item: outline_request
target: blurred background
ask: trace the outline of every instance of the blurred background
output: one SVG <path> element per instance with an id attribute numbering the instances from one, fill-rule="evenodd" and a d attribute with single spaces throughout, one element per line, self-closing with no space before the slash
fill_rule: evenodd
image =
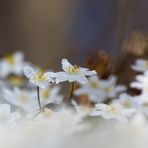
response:
<path id="1" fill-rule="evenodd" d="M 58 68 L 61 58 L 65 57 L 71 60 L 77 64 L 84 64 L 89 56 L 89 55 L 94 54 L 100 49 L 104 50 L 116 59 L 120 57 L 121 52 L 125 49 L 130 51 L 135 50 L 138 55 L 143 54 L 143 50 L 147 50 L 148 15 L 148 0 L 75 0 L 12 0 L 14 1 L 6 0 L 0 0 L 0 55 L 2 56 L 6 54 L 11 53 L 16 50 L 23 50 L 27 59 L 37 65 L 47 68 L 49 67 L 54 68 Z"/>

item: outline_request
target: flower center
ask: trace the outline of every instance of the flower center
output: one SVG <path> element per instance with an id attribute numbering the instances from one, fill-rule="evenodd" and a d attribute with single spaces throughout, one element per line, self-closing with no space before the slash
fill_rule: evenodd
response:
<path id="1" fill-rule="evenodd" d="M 130 101 L 126 100 L 123 102 L 123 106 L 127 108 L 131 107 L 131 105 Z"/>
<path id="2" fill-rule="evenodd" d="M 97 82 L 89 80 L 89 83 L 90 87 L 91 87 L 95 89 L 96 89 L 100 86 L 99 85 Z"/>
<path id="3" fill-rule="evenodd" d="M 80 68 L 77 66 L 76 65 L 72 66 L 71 65 L 67 68 L 67 72 L 70 74 L 78 74 L 80 72 Z"/>
<path id="4" fill-rule="evenodd" d="M 27 103 L 28 102 L 28 98 L 26 94 L 25 93 L 21 93 L 20 97 L 19 97 L 22 103 Z"/>
<path id="5" fill-rule="evenodd" d="M 19 86 L 23 84 L 24 80 L 22 77 L 14 76 L 10 76 L 8 79 L 10 83 L 14 85 Z"/>
<path id="6" fill-rule="evenodd" d="M 45 99 L 49 98 L 50 94 L 49 90 L 43 90 L 41 93 L 44 99 L 45 97 Z"/>
<path id="7" fill-rule="evenodd" d="M 111 93 L 112 92 L 112 88 L 107 87 L 103 90 L 107 93 Z"/>
<path id="8" fill-rule="evenodd" d="M 112 105 L 109 105 L 108 108 L 109 111 L 113 113 L 117 113 L 118 112 L 118 108 Z"/>
<path id="9" fill-rule="evenodd" d="M 148 66 L 148 62 L 147 60 L 144 64 L 144 66 L 147 70 Z"/>
<path id="10" fill-rule="evenodd" d="M 41 70 L 34 75 L 34 79 L 38 81 L 47 81 L 49 79 L 44 75 L 44 71 L 42 70 Z"/>
<path id="11" fill-rule="evenodd" d="M 148 102 L 145 102 L 141 105 L 144 105 L 142 106 L 148 108 Z"/>
<path id="12" fill-rule="evenodd" d="M 15 64 L 15 59 L 13 55 L 8 55 L 6 58 L 6 62 L 7 60 L 8 64 L 13 65 Z"/>

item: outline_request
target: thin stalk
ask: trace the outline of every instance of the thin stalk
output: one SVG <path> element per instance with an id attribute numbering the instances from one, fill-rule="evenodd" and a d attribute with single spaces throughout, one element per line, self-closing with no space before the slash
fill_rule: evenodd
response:
<path id="1" fill-rule="evenodd" d="M 72 98 L 74 89 L 75 83 L 76 82 L 72 82 L 71 85 L 70 93 L 68 98 L 68 102 L 69 104 Z"/>
<path id="2" fill-rule="evenodd" d="M 40 98 L 40 89 L 41 88 L 37 87 L 37 95 L 38 103 L 40 111 L 42 110 Z"/>

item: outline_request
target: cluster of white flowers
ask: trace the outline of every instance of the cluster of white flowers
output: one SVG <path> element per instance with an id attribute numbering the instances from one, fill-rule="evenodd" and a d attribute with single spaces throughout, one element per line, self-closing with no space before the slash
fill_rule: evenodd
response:
<path id="1" fill-rule="evenodd" d="M 67 59 L 62 59 L 61 62 L 63 71 L 55 72 L 41 69 L 41 68 L 34 66 L 28 62 L 24 61 L 24 56 L 22 52 L 17 52 L 0 60 L 0 99 L 0 128 L 20 130 L 27 135 L 34 134 L 37 139 L 33 138 L 37 142 L 30 148 L 33 148 L 40 145 L 40 138 L 45 139 L 41 143 L 46 145 L 45 148 L 55 140 L 52 136 L 53 133 L 57 138 L 58 134 L 64 136 L 74 133 L 78 133 L 87 129 L 91 129 L 96 123 L 99 128 L 100 122 L 119 123 L 128 123 L 129 120 L 132 121 L 133 117 L 140 113 L 144 113 L 148 117 L 148 61 L 140 59 L 138 59 L 132 69 L 141 73 L 141 74 L 136 77 L 136 81 L 130 84 L 131 87 L 141 90 L 141 94 L 138 96 L 132 96 L 126 92 L 126 86 L 117 84 L 117 78 L 115 75 L 111 75 L 106 79 L 101 79 L 97 74 L 95 70 L 90 70 L 76 65 L 72 65 Z M 77 83 L 77 89 L 71 89 L 69 101 L 68 103 L 65 96 L 60 94 L 61 86 L 59 84 L 66 81 L 72 84 Z M 25 78 L 21 81 L 25 81 L 24 85 L 20 87 L 16 85 L 12 86 L 8 82 L 5 86 L 5 81 L 7 81 L 11 75 L 21 76 Z M 90 104 L 84 105 L 76 101 L 83 96 L 89 99 Z M 34 143 L 30 140 L 30 144 Z M 18 80 L 14 81 L 18 83 Z M 31 133 L 35 131 L 37 133 Z"/>

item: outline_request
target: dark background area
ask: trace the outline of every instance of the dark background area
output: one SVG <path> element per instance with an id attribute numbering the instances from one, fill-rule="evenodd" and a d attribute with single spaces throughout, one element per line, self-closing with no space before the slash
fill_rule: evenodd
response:
<path id="1" fill-rule="evenodd" d="M 10 53 L 16 50 L 21 50 L 25 52 L 27 59 L 35 64 L 45 67 L 51 67 L 56 68 L 61 58 L 66 57 L 74 62 L 83 64 L 86 60 L 90 53 L 94 53 L 99 49 L 103 49 L 115 57 L 118 57 L 121 48 L 124 40 L 129 37 L 129 36 L 133 31 L 137 31 L 147 33 L 148 31 L 148 0 L 76 0 L 12 0 L 14 1 L 6 0 L 0 0 L 0 54 L 3 55 Z"/>

